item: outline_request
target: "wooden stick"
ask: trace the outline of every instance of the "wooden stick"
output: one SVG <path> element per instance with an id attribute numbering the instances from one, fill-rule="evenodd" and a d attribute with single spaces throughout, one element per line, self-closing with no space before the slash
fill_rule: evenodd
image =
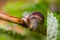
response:
<path id="1" fill-rule="evenodd" d="M 21 24 L 22 25 L 24 20 L 14 17 L 10 16 L 9 15 L 0 13 L 0 19 L 3 20 L 11 22 L 18 24 Z"/>

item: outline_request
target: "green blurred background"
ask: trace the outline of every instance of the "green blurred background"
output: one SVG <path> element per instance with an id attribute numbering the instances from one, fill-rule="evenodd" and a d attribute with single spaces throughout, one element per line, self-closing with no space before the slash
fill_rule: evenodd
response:
<path id="1" fill-rule="evenodd" d="M 38 11 L 41 12 L 44 15 L 44 19 L 46 19 L 44 20 L 44 24 L 43 27 L 45 29 L 48 27 L 46 25 L 47 25 L 47 22 L 46 21 L 47 21 L 47 13 L 48 11 L 52 11 L 54 14 L 58 18 L 58 20 L 60 20 L 60 9 L 59 9 L 60 5 L 59 4 L 60 4 L 60 1 L 54 0 L 53 1 L 52 0 L 29 0 L 29 1 L 28 0 L 23 0 L 23 1 L 10 1 L 3 7 L 3 9 L 5 12 L 9 13 L 9 15 L 14 16 L 20 18 L 23 17 L 24 12 L 34 12 L 34 11 Z M 0 33 L 0 40 L 46 40 L 46 35 L 43 35 L 44 34 L 38 33 L 39 32 L 31 31 L 29 29 L 23 28 L 20 25 L 17 25 L 18 27 L 21 27 L 23 30 L 26 30 L 24 32 L 22 32 L 23 34 L 18 34 L 15 32 L 15 34 L 12 33 L 11 31 L 5 31 L 5 32 L 2 32 Z M 14 26 L 14 24 L 9 22 L 9 21 L 7 25 L 9 24 L 9 25 Z M 57 40 L 60 40 L 60 35 L 57 36 Z M 60 31 L 60 25 L 58 31 Z M 59 21 L 59 24 L 60 24 L 60 21 Z M 4 30 L 1 30 L 1 31 L 4 31 Z M 52 5 L 54 6 L 52 7 Z M 7 33 L 7 32 L 9 32 Z M 28 30 L 28 31 L 27 30 Z"/>

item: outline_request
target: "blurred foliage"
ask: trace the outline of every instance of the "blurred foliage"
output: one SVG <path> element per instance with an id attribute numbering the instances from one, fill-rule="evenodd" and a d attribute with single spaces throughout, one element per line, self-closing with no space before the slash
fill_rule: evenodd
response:
<path id="1" fill-rule="evenodd" d="M 47 13 L 49 8 L 49 5 L 52 4 L 53 2 L 51 2 L 51 0 L 50 1 L 48 1 L 47 0 L 45 1 L 45 0 L 41 0 L 39 3 L 36 4 L 36 3 L 33 2 L 10 2 L 6 4 L 6 6 L 4 6 L 4 8 L 3 8 L 6 12 L 9 13 L 9 15 L 14 16 L 19 18 L 21 18 L 23 15 L 24 12 L 34 12 L 34 11 L 38 11 L 41 12 L 44 16 L 45 18 L 43 27 L 46 29 L 47 26 L 46 26 L 47 22 L 46 23 Z M 40 34 L 40 33 L 34 32 L 33 31 L 31 32 L 29 31 L 29 33 L 26 36 L 23 36 L 23 37 L 21 36 L 20 39 L 17 40 L 20 40 L 21 39 L 21 40 L 40 40 L 40 39 L 43 40 L 42 36 L 44 37 L 45 36 Z M 58 19 L 58 23 L 60 24 L 60 13 L 57 11 L 57 12 L 54 12 L 54 14 L 57 18 Z M 58 33 L 58 35 L 57 35 L 57 40 L 60 40 L 60 32 Z M 57 7 L 60 7 L 60 1 L 57 1 L 57 3 L 58 4 Z M 59 24 L 58 31 L 60 31 L 60 25 Z M 59 9 L 59 8 L 58 8 Z M 59 11 L 60 11 L 60 10 Z M 4 37 L 5 38 L 5 37 Z M 22 38 L 21 37 L 22 37 Z M 45 37 L 46 38 L 46 37 Z M 3 40 L 3 39 L 2 39 Z M 45 40 L 45 39 L 44 39 Z"/>
<path id="2" fill-rule="evenodd" d="M 60 40 L 60 0 L 55 0 L 54 3 L 56 6 L 55 10 L 56 8 L 57 10 L 53 12 L 55 17 L 57 17 L 59 25 L 58 23 L 58 32 L 57 39 L 55 40 Z M 53 2 L 51 3 L 50 1 L 50 4 L 53 4 Z"/>
<path id="3" fill-rule="evenodd" d="M 56 16 L 58 20 L 59 25 L 58 23 L 58 32 L 57 39 L 55 40 L 60 40 L 60 14 L 56 12 L 55 11 L 54 16 Z"/>

